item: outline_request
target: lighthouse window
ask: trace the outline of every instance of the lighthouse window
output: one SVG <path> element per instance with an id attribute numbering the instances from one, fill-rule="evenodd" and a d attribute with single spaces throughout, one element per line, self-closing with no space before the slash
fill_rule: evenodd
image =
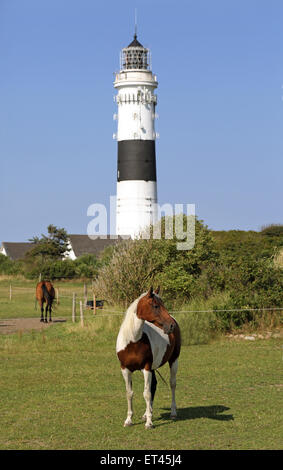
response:
<path id="1" fill-rule="evenodd" d="M 147 69 L 148 67 L 148 51 L 145 49 L 128 48 L 123 50 L 123 67 L 127 69 Z"/>

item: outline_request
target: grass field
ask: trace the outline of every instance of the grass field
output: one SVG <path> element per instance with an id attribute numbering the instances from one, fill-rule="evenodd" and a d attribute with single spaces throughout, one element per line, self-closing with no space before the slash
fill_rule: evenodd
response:
<path id="1" fill-rule="evenodd" d="M 35 290 L 36 282 L 22 279 L 21 278 L 17 279 L 2 278 L 0 281 L 0 318 L 23 318 L 40 317 L 40 311 L 38 306 L 35 302 Z M 59 294 L 59 303 L 58 307 L 55 301 L 54 306 L 54 314 L 57 314 L 61 316 L 71 317 L 72 307 L 72 296 L 74 291 L 77 296 L 77 303 L 84 298 L 84 283 L 81 281 L 59 281 L 54 283 L 54 286 Z M 88 288 L 89 299 L 92 299 L 91 284 L 89 283 Z M 10 284 L 12 291 L 10 300 Z"/>
<path id="2" fill-rule="evenodd" d="M 184 346 L 181 353 L 176 395 L 178 410 L 178 420 L 173 422 L 169 419 L 170 409 L 170 391 L 159 378 L 153 417 L 154 430 L 145 430 L 141 417 L 145 410 L 142 373 L 136 372 L 133 377 L 134 397 L 134 425 L 130 428 L 122 428 L 126 414 L 126 401 L 124 384 L 115 353 L 115 341 L 121 317 L 88 318 L 85 327 L 70 322 L 54 325 L 43 331 L 0 336 L 0 412 L 1 416 L 0 449 L 192 449 L 282 449 L 283 426 L 282 421 L 283 393 L 283 352 L 281 339 L 259 340 L 250 342 L 221 339 L 206 345 Z M 168 383 L 169 371 L 165 365 L 160 371 Z"/>

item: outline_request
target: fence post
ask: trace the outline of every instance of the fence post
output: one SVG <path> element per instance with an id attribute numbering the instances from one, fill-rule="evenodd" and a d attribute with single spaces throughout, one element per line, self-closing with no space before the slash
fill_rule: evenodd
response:
<path id="1" fill-rule="evenodd" d="M 84 327 L 84 323 L 83 308 L 83 303 L 84 302 L 80 301 L 80 316 L 81 326 Z"/>
<path id="2" fill-rule="evenodd" d="M 84 305 L 86 308 L 87 304 L 87 285 L 88 284 L 84 283 Z"/>
<path id="3" fill-rule="evenodd" d="M 58 306 L 59 303 L 59 288 L 57 288 L 55 289 L 56 293 L 56 302 Z"/>
<path id="4" fill-rule="evenodd" d="M 75 323 L 76 319 L 76 293 L 73 293 L 72 311 L 72 322 Z"/>
<path id="5" fill-rule="evenodd" d="M 93 313 L 95 316 L 96 312 L 96 297 L 94 291 L 93 292 Z"/>
<path id="6" fill-rule="evenodd" d="M 10 282 L 10 287 L 9 296 L 10 302 L 12 299 L 12 285 Z"/>

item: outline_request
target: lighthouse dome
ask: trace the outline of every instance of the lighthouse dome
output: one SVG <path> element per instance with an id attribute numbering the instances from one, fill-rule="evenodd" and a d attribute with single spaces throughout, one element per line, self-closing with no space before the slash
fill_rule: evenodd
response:
<path id="1" fill-rule="evenodd" d="M 144 49 L 144 46 L 137 40 L 137 36 L 135 33 L 134 38 L 134 40 L 127 46 L 128 48 L 132 47 L 136 47 Z"/>
<path id="2" fill-rule="evenodd" d="M 149 50 L 142 45 L 137 39 L 137 35 L 135 33 L 134 39 L 127 47 L 122 50 L 121 64 L 123 70 L 149 70 Z"/>

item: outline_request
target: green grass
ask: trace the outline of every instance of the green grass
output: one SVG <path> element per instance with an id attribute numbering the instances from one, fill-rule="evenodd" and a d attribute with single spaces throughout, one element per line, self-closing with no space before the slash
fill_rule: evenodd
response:
<path id="1" fill-rule="evenodd" d="M 282 343 L 279 339 L 259 340 L 252 342 L 240 342 L 223 339 L 206 345 L 184 346 L 181 353 L 176 395 L 179 419 L 174 423 L 169 419 L 170 407 L 170 391 L 162 381 L 158 380 L 153 420 L 155 429 L 145 430 L 141 417 L 145 410 L 142 373 L 136 372 L 133 377 L 134 397 L 134 427 L 123 428 L 126 411 L 125 387 L 115 353 L 115 341 L 121 318 L 112 316 L 87 320 L 83 329 L 77 324 L 67 323 L 53 326 L 41 332 L 0 336 L 0 412 L 1 416 L 0 449 L 221 449 L 282 449 L 282 390 L 283 386 L 282 375 L 283 354 Z M 165 365 L 160 371 L 168 383 L 169 370 Z"/>

